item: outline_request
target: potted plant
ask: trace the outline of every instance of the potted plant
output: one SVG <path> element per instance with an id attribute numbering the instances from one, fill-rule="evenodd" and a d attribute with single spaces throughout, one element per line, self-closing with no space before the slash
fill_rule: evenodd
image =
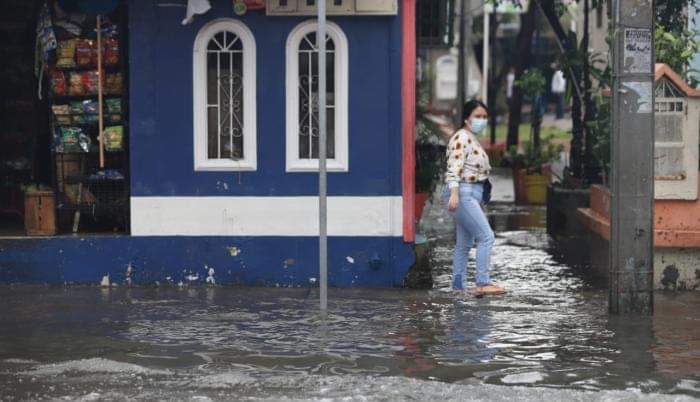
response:
<path id="1" fill-rule="evenodd" d="M 516 194 L 516 202 L 521 203 L 526 203 L 543 205 L 546 201 L 547 186 L 551 181 L 551 163 L 558 159 L 564 148 L 562 144 L 553 144 L 550 136 L 542 140 L 540 147 L 535 147 L 532 142 L 527 143 L 524 148 L 523 152 L 519 152 L 516 146 L 511 147 L 507 155 L 514 172 L 514 186 Z"/>
<path id="2" fill-rule="evenodd" d="M 22 187 L 24 193 L 25 213 L 24 217 L 25 223 L 25 228 L 27 235 L 35 235 L 44 236 L 56 234 L 55 203 L 54 193 L 52 189 L 43 185 L 37 184 L 31 184 Z"/>

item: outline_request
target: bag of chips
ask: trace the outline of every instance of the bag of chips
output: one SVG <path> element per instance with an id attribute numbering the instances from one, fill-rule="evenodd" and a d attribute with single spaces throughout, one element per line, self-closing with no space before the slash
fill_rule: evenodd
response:
<path id="1" fill-rule="evenodd" d="M 83 101 L 82 102 L 82 113 L 87 114 L 98 114 L 99 112 L 99 105 L 98 101 L 94 100 L 85 100 Z"/>
<path id="2" fill-rule="evenodd" d="M 85 116 L 81 114 L 74 114 L 76 115 L 71 115 L 71 123 L 75 125 L 81 125 L 85 124 L 86 120 L 85 121 Z"/>
<path id="3" fill-rule="evenodd" d="M 93 63 L 94 56 L 95 50 L 92 41 L 87 39 L 81 39 L 77 41 L 76 50 L 76 62 L 78 66 L 87 66 Z"/>
<path id="4" fill-rule="evenodd" d="M 121 98 L 110 98 L 105 100 L 105 105 L 106 113 L 111 114 L 121 114 L 122 110 L 121 105 Z"/>
<path id="5" fill-rule="evenodd" d="M 63 72 L 54 70 L 51 74 L 51 88 L 54 96 L 63 96 L 67 95 L 67 87 L 65 75 Z"/>
<path id="6" fill-rule="evenodd" d="M 119 63 L 119 43 L 117 39 L 113 38 L 109 38 L 104 41 L 103 47 L 103 59 L 105 65 L 115 65 Z"/>
<path id="7" fill-rule="evenodd" d="M 63 152 L 80 152 L 79 138 L 81 134 L 83 134 L 81 129 L 76 127 L 60 127 L 61 135 L 61 141 L 63 145 Z"/>
<path id="8" fill-rule="evenodd" d="M 98 85 L 99 75 L 97 71 L 87 71 L 82 73 L 81 77 L 82 79 L 83 89 L 85 94 L 93 95 L 98 93 Z"/>
<path id="9" fill-rule="evenodd" d="M 121 115 L 119 114 L 108 114 L 110 115 L 106 115 L 105 118 L 108 123 L 120 123 L 121 121 Z"/>
<path id="10" fill-rule="evenodd" d="M 111 126 L 104 129 L 104 142 L 105 150 L 110 151 L 121 151 L 123 147 L 123 126 Z"/>
<path id="11" fill-rule="evenodd" d="M 83 85 L 83 80 L 81 74 L 77 72 L 71 72 L 69 78 L 69 88 L 68 93 L 73 96 L 83 96 L 85 93 Z"/>
<path id="12" fill-rule="evenodd" d="M 123 81 L 121 73 L 115 73 L 113 74 L 109 74 L 106 76 L 105 89 L 105 94 L 121 94 L 123 90 Z"/>
<path id="13" fill-rule="evenodd" d="M 51 106 L 53 114 L 56 115 L 66 115 L 70 114 L 69 105 L 67 104 L 57 104 Z"/>
<path id="14" fill-rule="evenodd" d="M 69 40 L 61 41 L 58 44 L 57 53 L 57 57 L 56 68 L 71 68 L 76 66 L 75 59 L 76 46 L 77 42 L 74 38 Z"/>

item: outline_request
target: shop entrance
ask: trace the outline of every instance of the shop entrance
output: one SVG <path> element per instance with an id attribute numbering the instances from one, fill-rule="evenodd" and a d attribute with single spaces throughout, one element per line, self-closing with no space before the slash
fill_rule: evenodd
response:
<path id="1" fill-rule="evenodd" d="M 127 26 L 126 1 L 110 0 L 83 1 L 73 0 L 5 0 L 0 7 L 0 50 L 3 61 L 0 71 L 0 181 L 0 236 L 45 235 L 80 233 L 127 233 L 129 229 L 127 74 Z"/>

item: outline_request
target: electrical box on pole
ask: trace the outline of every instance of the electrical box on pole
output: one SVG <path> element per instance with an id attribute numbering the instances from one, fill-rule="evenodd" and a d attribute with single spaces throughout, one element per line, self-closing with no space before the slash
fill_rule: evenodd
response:
<path id="1" fill-rule="evenodd" d="M 651 314 L 653 310 L 653 264 L 654 140 L 654 23 L 653 0 L 613 0 L 613 25 L 614 41 L 612 46 L 613 60 L 612 100 L 611 211 L 610 278 L 609 311 L 613 314 Z"/>

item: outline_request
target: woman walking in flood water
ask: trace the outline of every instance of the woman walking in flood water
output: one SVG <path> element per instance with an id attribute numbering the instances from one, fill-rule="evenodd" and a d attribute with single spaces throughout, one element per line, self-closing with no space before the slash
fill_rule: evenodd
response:
<path id="1" fill-rule="evenodd" d="M 488 121 L 488 111 L 486 105 L 477 100 L 471 100 L 464 104 L 463 122 L 464 126 L 452 135 L 447 147 L 447 158 L 446 183 L 443 196 L 446 207 L 455 220 L 456 232 L 456 244 L 453 263 L 453 289 L 460 291 L 465 290 L 466 271 L 470 250 L 476 240 L 477 244 L 475 286 L 472 291 L 476 295 L 505 293 L 505 289 L 490 282 L 490 260 L 495 237 L 481 206 L 490 200 L 491 185 L 488 179 L 491 168 L 488 156 L 479 142 L 477 136 L 486 133 Z"/>

